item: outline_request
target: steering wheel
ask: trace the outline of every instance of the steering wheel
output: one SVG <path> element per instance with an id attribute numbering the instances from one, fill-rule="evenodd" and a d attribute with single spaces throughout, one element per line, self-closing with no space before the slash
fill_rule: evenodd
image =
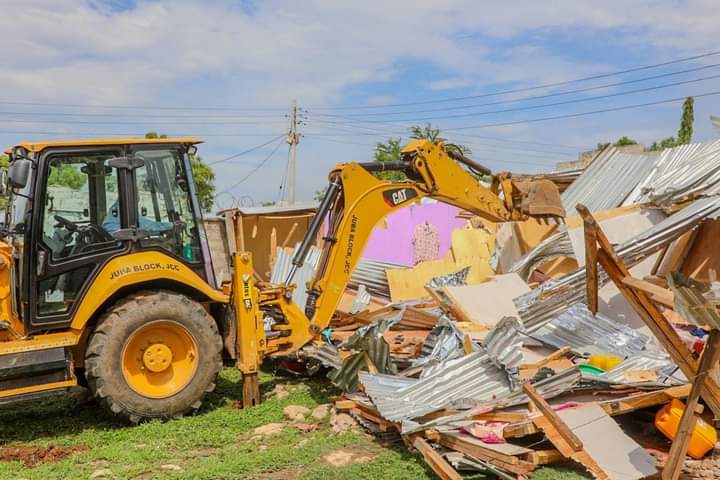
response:
<path id="1" fill-rule="evenodd" d="M 69 220 L 59 215 L 54 215 L 54 218 L 58 223 L 56 227 L 60 226 L 66 228 L 69 232 L 74 232 L 78 231 L 79 227 L 76 223 Z"/>

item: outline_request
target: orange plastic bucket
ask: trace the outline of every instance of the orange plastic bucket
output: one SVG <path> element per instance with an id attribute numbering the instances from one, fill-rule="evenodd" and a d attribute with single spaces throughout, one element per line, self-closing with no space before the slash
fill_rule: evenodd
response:
<path id="1" fill-rule="evenodd" d="M 714 448 L 718 440 L 717 432 L 715 428 L 696 415 L 697 420 L 688 445 L 688 455 L 695 459 L 700 459 L 704 457 L 706 453 Z M 685 404 L 677 399 L 673 399 L 672 401 L 661 408 L 657 413 L 655 419 L 655 424 L 659 431 L 671 440 L 674 440 L 678 428 L 685 408 Z"/>

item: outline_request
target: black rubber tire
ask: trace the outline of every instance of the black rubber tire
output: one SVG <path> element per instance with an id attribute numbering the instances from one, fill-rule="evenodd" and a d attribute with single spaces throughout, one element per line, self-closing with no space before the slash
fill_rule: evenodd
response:
<path id="1" fill-rule="evenodd" d="M 116 303 L 100 318 L 89 339 L 85 357 L 85 365 L 88 384 L 93 395 L 110 411 L 135 423 L 152 418 L 171 419 L 195 412 L 199 408 L 206 393 L 213 391 L 218 374 L 222 366 L 222 341 L 215 321 L 200 304 L 184 295 L 171 291 L 160 290 L 138 292 Z M 198 366 L 194 376 L 182 390 L 167 398 L 149 398 L 135 392 L 127 383 L 122 373 L 122 354 L 125 343 L 135 330 L 153 320 L 172 320 L 184 326 L 193 336 L 198 348 Z"/>

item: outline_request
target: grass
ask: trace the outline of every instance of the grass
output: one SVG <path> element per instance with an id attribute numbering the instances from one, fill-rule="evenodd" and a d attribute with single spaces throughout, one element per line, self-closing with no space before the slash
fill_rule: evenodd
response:
<path id="1" fill-rule="evenodd" d="M 359 430 L 335 434 L 326 419 L 315 432 L 303 433 L 288 424 L 280 434 L 258 438 L 252 430 L 265 424 L 285 421 L 281 410 L 288 405 L 303 405 L 311 408 L 332 401 L 337 391 L 323 379 L 299 379 L 275 376 L 265 373 L 261 375 L 261 391 L 266 401 L 253 409 L 241 410 L 232 407 L 232 403 L 240 398 L 242 392 L 238 371 L 226 368 L 219 379 L 217 390 L 207 398 L 203 407 L 197 415 L 167 422 L 154 421 L 135 426 L 126 425 L 94 404 L 80 404 L 70 396 L 61 397 L 0 408 L 0 442 L 7 445 L 69 447 L 83 444 L 89 448 L 56 462 L 43 463 L 31 469 L 19 461 L 0 461 L 0 479 L 64 479 L 88 478 L 96 471 L 107 470 L 105 478 L 128 479 L 234 479 L 243 478 L 263 480 L 292 478 L 299 479 L 436 479 L 421 457 L 409 452 L 402 444 L 392 448 L 383 448 L 372 437 Z M 356 453 L 360 452 L 371 460 L 340 467 L 331 466 L 323 457 L 339 449 Z M 533 478 L 573 480 L 584 478 L 569 470 L 544 468 L 537 471 Z M 268 394 L 278 382 L 285 384 L 290 394 L 282 400 Z"/>

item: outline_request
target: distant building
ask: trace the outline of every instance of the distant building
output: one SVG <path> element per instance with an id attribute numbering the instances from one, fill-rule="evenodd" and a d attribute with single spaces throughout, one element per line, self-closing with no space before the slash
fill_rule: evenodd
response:
<path id="1" fill-rule="evenodd" d="M 601 151 L 599 148 L 591 151 L 579 152 L 577 161 L 563 162 L 557 163 L 555 169 L 559 171 L 581 169 L 585 168 L 598 156 Z M 634 145 L 619 146 L 615 148 L 622 152 L 629 153 L 641 153 L 645 151 L 645 146 L 641 144 L 632 144 Z"/>

